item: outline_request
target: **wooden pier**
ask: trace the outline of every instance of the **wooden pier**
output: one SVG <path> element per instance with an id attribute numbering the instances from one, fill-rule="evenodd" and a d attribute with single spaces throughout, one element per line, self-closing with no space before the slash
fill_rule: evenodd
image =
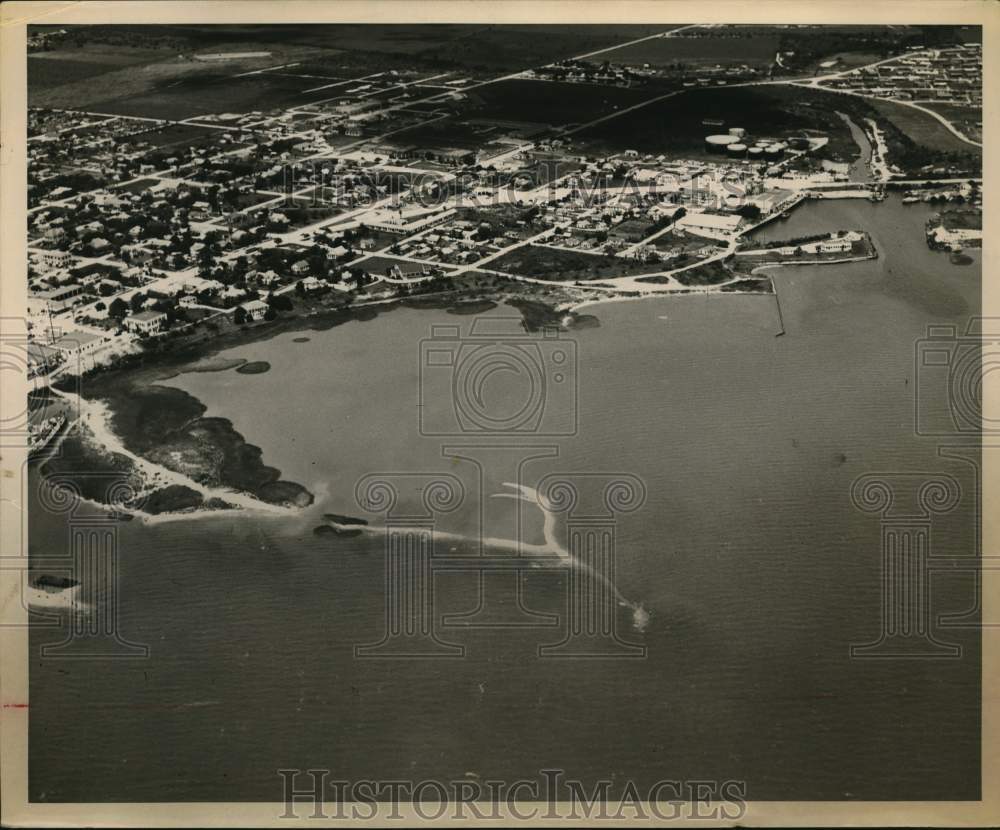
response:
<path id="1" fill-rule="evenodd" d="M 780 328 L 780 329 L 775 335 L 775 337 L 779 337 L 785 335 L 786 331 L 783 318 L 776 282 L 772 279 L 773 297 L 774 295 L 776 306 Z"/>

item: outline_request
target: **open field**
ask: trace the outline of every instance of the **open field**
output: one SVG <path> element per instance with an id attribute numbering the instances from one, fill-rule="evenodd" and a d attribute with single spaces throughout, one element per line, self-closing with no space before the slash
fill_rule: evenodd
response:
<path id="1" fill-rule="evenodd" d="M 118 66 L 81 60 L 56 60 L 30 55 L 27 64 L 27 75 L 29 88 L 36 91 L 52 87 L 57 87 L 71 81 L 77 81 L 94 77 L 116 71 Z"/>
<path id="2" fill-rule="evenodd" d="M 870 103 L 880 114 L 892 121 L 900 131 L 918 145 L 942 152 L 964 152 L 979 155 L 981 150 L 958 138 L 943 125 L 931 116 L 912 107 L 890 101 L 874 100 Z"/>
<path id="3" fill-rule="evenodd" d="M 173 124 L 144 132 L 131 135 L 128 140 L 133 143 L 144 142 L 161 149 L 179 145 L 189 147 L 208 145 L 212 145 L 220 131 L 216 129 L 185 124 Z"/>
<path id="4" fill-rule="evenodd" d="M 395 69 L 484 75 L 542 65 L 674 28 L 663 24 L 605 26 L 583 25 L 487 25 L 426 24 L 417 26 L 371 24 L 327 25 L 289 24 L 267 30 L 250 26 L 163 26 L 148 25 L 68 27 L 69 32 L 48 51 L 34 53 L 28 58 L 33 106 L 90 106 L 97 102 L 133 98 L 128 115 L 147 105 L 161 112 L 181 110 L 176 100 L 169 107 L 157 83 L 163 79 L 175 79 L 210 68 L 232 74 L 295 62 L 296 66 L 281 72 L 310 78 L 313 85 Z M 906 44 L 927 41 L 944 43 L 976 39 L 975 29 L 956 27 L 896 27 L 890 35 L 878 27 L 848 26 L 809 27 L 808 32 L 789 26 L 744 26 L 721 29 L 690 30 L 677 38 L 652 40 L 606 53 L 601 59 L 647 62 L 660 66 L 678 62 L 694 66 L 747 63 L 761 67 L 772 64 L 778 49 L 795 49 L 795 70 L 815 70 L 819 63 L 837 55 L 844 63 L 855 62 L 851 55 L 879 56 L 902 49 Z M 217 62 L 204 62 L 194 57 L 210 52 L 244 56 Z M 192 115 L 221 110 L 210 105 L 192 110 Z M 236 94 L 233 109 L 248 107 Z M 88 86 L 89 78 L 100 78 L 100 83 Z M 130 66 L 138 67 L 133 73 L 121 71 Z"/>
<path id="5" fill-rule="evenodd" d="M 154 49 L 138 49 L 123 47 L 113 50 L 104 49 L 97 45 L 81 45 L 80 47 L 30 53 L 27 60 L 28 88 L 35 91 L 91 78 L 120 70 L 127 67 L 136 67 L 162 59 L 162 53 Z"/>
<path id="6" fill-rule="evenodd" d="M 508 80 L 478 88 L 470 94 L 468 116 L 480 120 L 519 121 L 548 124 L 555 126 L 586 122 L 620 109 L 624 109 L 662 94 L 665 90 L 657 87 L 625 88 L 592 84 L 528 80 Z"/>
<path id="7" fill-rule="evenodd" d="M 982 143 L 982 109 L 975 107 L 963 106 L 944 103 L 928 103 L 920 105 L 940 114 L 971 139 Z"/>
<path id="8" fill-rule="evenodd" d="M 394 144 L 413 145 L 423 148 L 441 146 L 472 149 L 477 148 L 490 141 L 498 131 L 489 125 L 469 124 L 454 118 L 446 118 L 426 124 L 420 124 L 394 134 L 392 140 Z"/>
<path id="9" fill-rule="evenodd" d="M 251 26 L 228 25 L 224 28 L 207 25 L 172 25 L 168 31 L 155 25 L 103 26 L 86 27 L 86 39 L 101 48 L 109 46 L 154 49 L 165 55 L 272 51 L 271 65 L 281 64 L 292 54 L 303 57 L 299 71 L 317 75 L 337 75 L 340 68 L 371 71 L 408 67 L 478 72 L 524 69 L 674 28 L 664 24 L 622 25 L 488 25 L 424 24 L 419 26 L 386 24 L 314 25 L 289 24 L 267 30 Z M 83 27 L 67 27 L 82 32 Z"/>
<path id="10" fill-rule="evenodd" d="M 270 57 L 249 57 L 217 63 L 208 63 L 194 59 L 184 48 L 184 42 L 160 33 L 149 37 L 136 35 L 133 30 L 140 27 L 86 27 L 86 33 L 44 52 L 31 54 L 28 59 L 29 72 L 42 72 L 41 83 L 29 82 L 29 106 L 100 110 L 97 105 L 104 102 L 140 99 L 140 107 L 130 107 L 127 113 L 116 107 L 115 112 L 153 117 L 172 117 L 141 111 L 141 97 L 163 95 L 165 89 L 190 77 L 198 79 L 217 74 L 224 77 L 276 65 L 301 54 L 301 50 L 283 51 Z M 217 109 L 192 107 L 189 114 L 203 114 Z M 256 51 L 252 43 L 237 51 L 251 53 Z M 94 65 L 86 67 L 74 66 L 71 61 Z M 69 61 L 62 61 L 56 56 L 69 55 Z M 70 64 L 61 71 L 57 63 Z"/>
<path id="11" fill-rule="evenodd" d="M 940 214 L 941 223 L 947 230 L 982 230 L 982 212 L 979 210 L 964 210 L 954 209 L 952 210 L 947 210 Z"/>
<path id="12" fill-rule="evenodd" d="M 254 191 L 248 192 L 234 192 L 231 197 L 227 197 L 225 194 L 221 197 L 226 206 L 236 210 L 242 210 L 264 202 L 269 201 L 274 198 L 273 194 Z"/>
<path id="13" fill-rule="evenodd" d="M 666 283 L 671 279 L 686 286 L 706 286 L 715 285 L 733 279 L 735 275 L 726 265 L 717 260 L 674 274 L 671 278 L 655 277 L 639 278 L 638 282 L 659 283 Z"/>
<path id="14" fill-rule="evenodd" d="M 116 189 L 130 194 L 140 193 L 145 191 L 158 184 L 159 180 L 150 178 L 142 178 L 117 186 Z"/>
<path id="15" fill-rule="evenodd" d="M 510 252 L 491 263 L 489 267 L 494 270 L 505 271 L 519 275 L 559 282 L 595 280 L 653 272 L 663 270 L 665 266 L 661 263 L 646 264 L 626 261 L 612 256 L 572 251 L 540 245 L 528 245 Z"/>
<path id="16" fill-rule="evenodd" d="M 329 97 L 329 93 L 315 93 L 306 96 L 305 91 L 317 85 L 315 79 L 265 73 L 235 78 L 227 72 L 201 70 L 189 73 L 181 78 L 157 84 L 144 93 L 119 97 L 110 97 L 91 106 L 94 110 L 117 114 L 142 116 L 177 120 L 223 112 L 263 111 L 302 104 L 325 97 Z"/>
<path id="17" fill-rule="evenodd" d="M 707 30 L 710 34 L 702 37 L 690 36 L 687 32 L 682 36 L 649 40 L 604 53 L 599 57 L 613 62 L 633 65 L 647 63 L 654 67 L 666 67 L 677 65 L 694 67 L 710 65 L 736 65 L 745 64 L 758 67 L 766 67 L 773 63 L 780 39 L 775 33 L 757 34 L 748 33 L 744 36 L 722 36 L 714 30 Z"/>
<path id="18" fill-rule="evenodd" d="M 641 37 L 673 27 L 661 25 L 590 26 L 586 25 L 524 25 L 500 26 L 427 24 L 422 26 L 360 25 L 331 27 L 328 35 L 324 27 L 315 27 L 307 42 L 312 46 L 320 43 L 356 53 L 357 58 L 374 66 L 401 63 L 445 70 L 482 72 L 521 69 L 547 63 Z"/>
<path id="19" fill-rule="evenodd" d="M 290 222 L 287 230 L 295 230 L 333 218 L 345 212 L 345 208 L 333 205 L 322 205 L 306 199 L 291 199 L 283 202 L 275 208 L 276 212 L 284 214 Z"/>

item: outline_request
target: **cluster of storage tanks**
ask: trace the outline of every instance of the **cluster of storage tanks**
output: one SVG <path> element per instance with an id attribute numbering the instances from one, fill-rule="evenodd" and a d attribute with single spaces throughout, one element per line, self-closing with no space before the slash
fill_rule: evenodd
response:
<path id="1" fill-rule="evenodd" d="M 789 145 L 785 142 L 775 142 L 771 143 L 759 142 L 751 146 L 745 140 L 745 131 L 735 127 L 727 134 L 708 135 L 705 139 L 706 151 L 714 153 L 724 153 L 733 158 L 741 158 L 746 157 L 752 160 L 760 161 L 764 160 L 771 161 L 781 158 Z"/>

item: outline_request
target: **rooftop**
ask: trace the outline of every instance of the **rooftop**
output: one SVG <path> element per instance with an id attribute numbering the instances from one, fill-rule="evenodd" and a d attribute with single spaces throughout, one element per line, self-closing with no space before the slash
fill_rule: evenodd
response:
<path id="1" fill-rule="evenodd" d="M 736 228 L 741 221 L 741 217 L 737 215 L 724 215 L 704 213 L 689 213 L 680 219 L 677 224 L 681 226 L 692 225 L 715 228 L 721 230 L 731 230 Z"/>
<path id="2" fill-rule="evenodd" d="M 154 321 L 166 317 L 165 312 L 149 310 L 150 311 L 144 311 L 133 314 L 130 319 L 140 321 Z"/>
<path id="3" fill-rule="evenodd" d="M 62 335 L 53 342 L 52 346 L 57 349 L 68 350 L 76 349 L 86 345 L 96 340 L 101 340 L 105 338 L 101 335 L 81 330 L 71 330 Z"/>

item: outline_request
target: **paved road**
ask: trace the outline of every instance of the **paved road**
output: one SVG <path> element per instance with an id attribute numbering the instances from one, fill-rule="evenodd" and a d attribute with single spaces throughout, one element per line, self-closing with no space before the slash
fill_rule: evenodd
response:
<path id="1" fill-rule="evenodd" d="M 915 109 L 929 115 L 944 126 L 956 137 L 964 142 L 976 147 L 982 147 L 981 143 L 973 140 L 960 131 L 950 122 L 940 114 L 915 102 L 896 98 L 891 98 L 847 90 L 822 86 L 817 83 L 795 81 L 797 82 L 785 82 L 790 85 L 808 88 L 819 89 L 829 93 L 846 95 L 871 100 L 882 100 Z"/>

